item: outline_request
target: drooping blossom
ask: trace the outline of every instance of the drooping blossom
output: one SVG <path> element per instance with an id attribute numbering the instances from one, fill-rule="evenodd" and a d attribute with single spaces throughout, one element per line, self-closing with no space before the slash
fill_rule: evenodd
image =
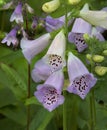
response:
<path id="1" fill-rule="evenodd" d="M 34 58 L 34 56 L 41 52 L 41 50 L 42 52 L 44 48 L 45 49 L 49 44 L 49 40 L 50 42 L 51 37 L 49 33 L 47 33 L 34 40 L 29 40 L 25 37 L 21 39 L 21 41 L 20 45 L 22 49 L 22 51 L 25 57 L 30 64 L 32 58 Z"/>
<path id="2" fill-rule="evenodd" d="M 92 38 L 93 36 L 97 38 L 95 39 L 98 39 L 100 41 L 105 41 L 105 40 L 102 34 L 94 27 L 93 26 L 91 33 Z"/>
<path id="3" fill-rule="evenodd" d="M 80 18 L 76 18 L 76 19 L 72 28 L 71 32 L 69 32 L 68 37 L 68 39 L 70 43 L 74 43 L 79 53 L 80 52 L 81 52 L 85 50 L 88 46 L 85 41 L 83 35 L 86 34 L 91 34 L 91 28 L 92 30 L 91 26 L 92 25 L 82 19 Z"/>
<path id="4" fill-rule="evenodd" d="M 87 4 L 85 4 L 83 8 L 80 12 L 79 17 L 80 17 L 86 21 L 93 25 L 102 27 L 107 29 L 107 12 L 105 11 L 96 11 L 86 10 L 86 8 Z"/>
<path id="5" fill-rule="evenodd" d="M 51 74 L 48 78 L 45 82 L 46 83 L 37 86 L 37 92 L 36 90 L 34 94 L 39 101 L 39 102 L 43 104 L 44 108 L 45 108 L 49 111 L 51 112 L 53 110 L 60 105 L 63 104 L 64 100 L 64 98 L 61 94 L 63 86 L 64 80 L 64 76 L 62 72 L 63 71 L 56 71 L 58 72 L 54 72 L 52 75 Z"/>
<path id="6" fill-rule="evenodd" d="M 11 1 L 7 3 L 1 8 L 5 10 L 6 10 L 12 7 L 14 3 L 14 1 Z"/>
<path id="7" fill-rule="evenodd" d="M 19 2 L 15 9 L 10 18 L 10 22 L 13 22 L 15 19 L 16 23 L 23 23 L 23 19 L 22 10 L 22 4 L 23 3 Z"/>
<path id="8" fill-rule="evenodd" d="M 32 29 L 36 29 L 37 25 L 38 25 L 38 21 L 36 17 L 34 17 L 33 19 L 32 26 L 31 24 Z"/>
<path id="9" fill-rule="evenodd" d="M 32 14 L 34 13 L 34 9 L 27 3 L 24 4 L 26 5 L 24 5 L 27 11 Z"/>
<path id="10" fill-rule="evenodd" d="M 12 42 L 13 46 L 15 46 L 15 48 L 18 44 L 18 40 L 16 36 L 17 32 L 19 28 L 18 26 L 17 26 L 13 28 L 6 36 L 1 42 L 2 43 L 7 43 L 7 46 L 10 46 Z"/>
<path id="11" fill-rule="evenodd" d="M 106 29 L 102 27 L 98 26 L 96 26 L 96 30 L 97 28 L 98 32 L 103 33 Z M 105 7 L 100 10 L 102 11 L 106 11 L 107 13 L 107 7 Z"/>
<path id="12" fill-rule="evenodd" d="M 89 92 L 90 90 L 95 84 L 97 80 L 93 75 L 93 74 L 88 71 L 88 70 L 79 58 L 78 58 L 70 52 L 69 52 L 68 57 L 68 61 L 67 65 L 68 67 L 68 72 L 70 83 L 70 84 L 67 89 L 68 92 L 76 94 L 82 98 L 83 100 Z"/>
<path id="13" fill-rule="evenodd" d="M 45 19 L 45 27 L 47 31 L 47 32 L 51 32 L 61 28 L 63 25 L 64 27 L 65 21 L 65 15 L 62 16 L 58 18 L 54 18 L 50 16 L 47 16 Z M 72 19 L 68 21 L 68 27 L 73 21 L 73 19 Z M 70 13 L 69 12 L 67 16 L 69 17 Z"/>
<path id="14" fill-rule="evenodd" d="M 57 8 L 58 10 L 58 8 L 60 5 L 60 0 L 54 0 L 47 2 L 43 4 L 42 9 L 44 12 L 49 13 L 54 12 Z"/>
<path id="15" fill-rule="evenodd" d="M 49 76 L 51 74 L 56 71 L 60 70 L 61 69 L 65 66 L 65 42 L 66 44 L 65 36 L 62 30 L 55 36 L 55 37 L 52 42 L 45 56 L 43 56 L 43 58 L 38 61 L 37 62 L 34 67 L 33 71 L 32 72 L 32 77 L 35 82 L 40 82 L 42 80 L 46 80 Z"/>

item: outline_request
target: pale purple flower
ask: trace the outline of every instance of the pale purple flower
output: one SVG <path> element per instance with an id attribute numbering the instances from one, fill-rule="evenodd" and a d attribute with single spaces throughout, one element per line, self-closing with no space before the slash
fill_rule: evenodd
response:
<path id="1" fill-rule="evenodd" d="M 58 18 L 54 18 L 50 16 L 47 16 L 45 19 L 45 29 L 46 27 L 47 32 L 51 32 L 56 30 L 59 29 L 64 26 L 65 22 L 65 15 L 62 16 Z M 68 21 L 68 27 L 73 21 L 73 19 L 72 19 Z M 68 17 L 70 14 L 71 13 L 68 13 Z"/>
<path id="2" fill-rule="evenodd" d="M 88 9 L 87 10 L 88 4 L 85 4 L 81 11 L 80 12 L 79 17 L 80 17 L 86 21 L 93 25 L 102 27 L 106 29 L 107 29 L 107 12 L 102 10 L 101 11 L 97 10 L 99 11 L 92 11 Z"/>
<path id="3" fill-rule="evenodd" d="M 67 89 L 68 92 L 73 93 L 78 95 L 83 99 L 84 99 L 90 90 L 95 84 L 97 80 L 93 75 L 93 74 L 88 71 L 88 70 L 82 62 L 83 61 L 79 61 L 81 60 L 79 59 L 74 55 L 70 52 L 69 51 L 68 58 L 68 65 L 67 63 L 68 68 L 68 72 L 70 83 L 70 84 Z"/>
<path id="4" fill-rule="evenodd" d="M 102 27 L 98 26 L 95 28 L 101 33 L 103 33 L 106 29 Z M 102 11 L 106 11 L 107 13 L 107 7 L 105 7 L 100 10 Z"/>
<path id="5" fill-rule="evenodd" d="M 16 23 L 23 23 L 23 19 L 22 10 L 22 4 L 23 3 L 19 2 L 15 9 L 10 18 L 10 22 L 13 22 L 15 19 Z"/>
<path id="6" fill-rule="evenodd" d="M 34 17 L 33 19 L 32 26 L 31 24 L 32 29 L 35 29 L 37 27 L 38 23 L 38 21 L 36 17 Z"/>
<path id="7" fill-rule="evenodd" d="M 60 70 L 61 69 L 65 66 L 66 62 L 65 64 L 65 42 L 66 44 L 65 36 L 63 32 L 64 31 L 60 31 L 55 37 L 52 42 L 45 56 L 43 56 L 43 58 L 38 61 L 37 62 L 35 65 L 35 66 L 32 72 L 32 77 L 35 82 L 40 82 L 42 80 L 46 80 L 49 76 L 51 74 L 56 71 Z"/>
<path id="8" fill-rule="evenodd" d="M 1 42 L 2 43 L 7 43 L 7 47 L 8 45 L 9 47 L 12 42 L 13 46 L 17 46 L 18 44 L 18 39 L 16 37 L 17 32 L 19 28 L 18 26 L 17 26 L 13 28 L 6 36 Z"/>
<path id="9" fill-rule="evenodd" d="M 102 34 L 94 27 L 93 26 L 91 33 L 92 38 L 93 36 L 97 38 L 95 39 L 98 39 L 100 41 L 105 41 L 105 40 Z"/>
<path id="10" fill-rule="evenodd" d="M 47 110 L 51 112 L 53 110 L 60 105 L 63 104 L 64 100 L 64 98 L 61 94 L 64 83 L 64 76 L 62 72 L 63 71 L 56 71 L 58 72 L 54 72 L 52 75 L 51 74 L 48 78 L 45 82 L 46 83 L 37 86 L 37 90 L 34 94 L 39 101 L 39 102 L 43 104 L 43 105 Z"/>
<path id="11" fill-rule="evenodd" d="M 42 51 L 47 47 L 51 38 L 50 34 L 48 33 L 47 33 L 34 40 L 29 40 L 25 37 L 21 39 L 21 45 L 20 43 L 22 50 L 22 51 L 25 57 L 30 64 L 32 58 L 35 58 L 33 57 Z"/>
<path id="12" fill-rule="evenodd" d="M 74 43 L 77 48 L 78 52 L 81 52 L 85 50 L 88 46 L 85 41 L 83 37 L 84 34 L 90 34 L 91 32 L 91 25 L 82 19 L 80 18 L 76 18 L 76 19 L 73 26 L 71 31 L 68 35 L 68 39 L 70 43 Z"/>
<path id="13" fill-rule="evenodd" d="M 65 21 L 65 16 L 63 16 L 59 18 L 52 18 L 51 16 L 47 16 L 45 20 L 45 25 L 47 32 L 51 32 L 60 28 L 64 25 Z"/>

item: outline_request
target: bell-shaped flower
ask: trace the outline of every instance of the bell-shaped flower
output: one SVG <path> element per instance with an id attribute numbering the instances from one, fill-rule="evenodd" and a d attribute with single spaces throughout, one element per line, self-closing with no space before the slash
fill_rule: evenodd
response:
<path id="1" fill-rule="evenodd" d="M 96 30 L 97 28 L 98 32 L 103 33 L 106 29 L 102 27 L 98 26 L 96 26 Z M 106 11 L 107 13 L 107 7 L 105 7 L 100 10 L 102 11 Z"/>
<path id="2" fill-rule="evenodd" d="M 32 79 L 36 82 L 40 82 L 42 80 L 46 80 L 49 76 L 51 74 L 56 71 L 60 70 L 61 69 L 65 66 L 66 62 L 65 64 L 65 42 L 66 44 L 65 36 L 62 30 L 55 36 L 55 37 L 52 42 L 45 56 L 36 63 L 34 68 L 32 72 Z"/>
<path id="3" fill-rule="evenodd" d="M 43 3 L 42 9 L 44 12 L 49 13 L 54 12 L 60 5 L 60 0 L 54 0 L 47 2 L 44 4 Z"/>
<path id="4" fill-rule="evenodd" d="M 11 42 L 15 48 L 18 44 L 18 39 L 16 37 L 17 32 L 19 28 L 18 26 L 17 26 L 13 28 L 6 36 L 1 42 L 2 43 L 7 43 L 7 46 L 10 46 Z"/>
<path id="5" fill-rule="evenodd" d="M 105 41 L 105 40 L 102 34 L 94 27 L 93 26 L 91 33 L 92 38 L 93 36 L 97 38 L 95 39 L 98 39 L 100 41 Z"/>
<path id="6" fill-rule="evenodd" d="M 58 71 L 49 76 L 47 80 L 46 79 L 45 83 L 37 86 L 37 90 L 34 94 L 39 101 L 39 102 L 43 104 L 44 108 L 45 108 L 49 111 L 51 112 L 53 110 L 60 105 L 63 104 L 64 100 L 64 98 L 61 94 L 63 86 L 64 80 L 64 76 L 62 72 L 63 71 Z"/>
<path id="7" fill-rule="evenodd" d="M 7 3 L 1 8 L 5 10 L 6 10 L 10 8 L 14 5 L 14 1 L 11 1 Z"/>
<path id="8" fill-rule="evenodd" d="M 62 16 L 58 18 L 52 18 L 51 16 L 47 16 L 45 19 L 45 27 L 47 31 L 47 32 L 51 32 L 61 28 L 63 25 L 64 27 L 65 21 L 65 15 Z M 73 19 L 72 19 L 68 21 L 68 27 L 73 21 Z M 68 18 L 70 14 L 71 13 L 68 13 Z"/>
<path id="9" fill-rule="evenodd" d="M 32 14 L 34 13 L 34 9 L 32 7 L 31 8 L 29 4 L 25 3 L 25 5 L 24 5 L 27 11 Z"/>
<path id="10" fill-rule="evenodd" d="M 68 62 L 67 64 L 68 68 L 68 72 L 70 83 L 69 87 L 67 89 L 68 92 L 73 93 L 78 95 L 83 99 L 85 98 L 87 94 L 90 90 L 95 84 L 97 80 L 93 75 L 91 72 L 90 74 L 88 70 L 85 66 L 80 59 L 79 59 L 74 55 L 70 52 L 69 53 L 68 58 Z"/>
<path id="11" fill-rule="evenodd" d="M 91 29 L 91 24 L 87 23 L 87 22 L 80 18 L 76 18 L 76 19 L 73 26 L 71 31 L 68 35 L 68 39 L 70 43 L 74 43 L 79 53 L 80 52 L 81 52 L 85 50 L 88 46 L 85 41 L 83 35 L 86 34 L 91 34 L 91 31 L 92 27 Z"/>
<path id="12" fill-rule="evenodd" d="M 15 9 L 10 18 L 10 22 L 13 22 L 15 19 L 16 23 L 23 23 L 23 19 L 22 10 L 22 4 L 23 3 L 19 2 Z"/>
<path id="13" fill-rule="evenodd" d="M 31 24 L 32 29 L 36 29 L 37 25 L 38 25 L 38 21 L 36 17 L 34 17 L 33 19 L 32 26 Z"/>
<path id="14" fill-rule="evenodd" d="M 41 50 L 42 52 L 44 48 L 45 49 L 49 43 L 49 42 L 51 38 L 50 34 L 48 33 L 45 34 L 34 40 L 29 40 L 25 37 L 21 39 L 21 41 L 20 45 L 22 49 L 22 51 L 25 57 L 30 64 L 32 58 L 34 58 L 34 56 L 41 52 Z"/>
<path id="15" fill-rule="evenodd" d="M 80 17 L 88 22 L 93 25 L 102 27 L 107 29 L 107 12 L 105 11 L 96 11 L 86 10 L 86 8 L 84 8 L 88 5 L 86 3 L 83 8 L 80 12 L 79 17 Z"/>

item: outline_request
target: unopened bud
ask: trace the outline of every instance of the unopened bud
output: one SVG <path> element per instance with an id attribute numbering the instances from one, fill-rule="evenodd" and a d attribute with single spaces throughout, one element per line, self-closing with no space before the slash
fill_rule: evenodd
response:
<path id="1" fill-rule="evenodd" d="M 102 62 L 104 60 L 104 56 L 98 55 L 94 55 L 92 58 L 94 62 Z"/>
<path id="2" fill-rule="evenodd" d="M 105 75 L 107 71 L 107 67 L 100 66 L 96 66 L 95 69 L 96 75 L 97 73 L 100 77 L 101 76 Z"/>
<path id="3" fill-rule="evenodd" d="M 90 62 L 92 58 L 92 55 L 91 54 L 87 54 L 86 57 Z"/>
<path id="4" fill-rule="evenodd" d="M 68 0 L 68 3 L 72 5 L 74 5 L 78 4 L 81 0 Z"/>
<path id="5" fill-rule="evenodd" d="M 89 34 L 85 33 L 83 36 L 84 40 L 89 40 L 90 37 Z"/>
<path id="6" fill-rule="evenodd" d="M 103 53 L 106 57 L 107 55 L 107 50 L 104 50 Z"/>
<path id="7" fill-rule="evenodd" d="M 54 12 L 60 5 L 60 1 L 58 0 L 53 0 L 49 2 L 47 2 L 44 4 L 43 4 L 42 8 L 44 12 L 49 13 Z"/>

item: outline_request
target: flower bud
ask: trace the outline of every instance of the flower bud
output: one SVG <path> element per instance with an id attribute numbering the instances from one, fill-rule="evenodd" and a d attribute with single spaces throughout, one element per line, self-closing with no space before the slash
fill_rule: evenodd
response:
<path id="1" fill-rule="evenodd" d="M 90 37 L 89 34 L 85 33 L 83 36 L 83 37 L 85 40 L 89 40 Z"/>
<path id="2" fill-rule="evenodd" d="M 98 55 L 94 55 L 92 58 L 94 62 L 102 62 L 104 60 L 104 56 Z"/>
<path id="3" fill-rule="evenodd" d="M 49 2 L 45 2 L 47 3 L 43 4 L 42 9 L 44 12 L 49 13 L 54 12 L 60 5 L 60 1 L 58 0 L 53 0 Z"/>
<path id="4" fill-rule="evenodd" d="M 107 55 L 107 50 L 104 50 L 103 53 L 106 57 Z"/>
<path id="5" fill-rule="evenodd" d="M 78 4 L 81 0 L 68 0 L 68 3 L 72 5 L 74 5 Z"/>
<path id="6" fill-rule="evenodd" d="M 86 57 L 90 62 L 92 58 L 92 55 L 91 54 L 87 54 Z"/>
<path id="7" fill-rule="evenodd" d="M 100 66 L 96 66 L 95 69 L 96 75 L 97 73 L 100 77 L 101 76 L 105 75 L 107 71 L 107 67 Z"/>

